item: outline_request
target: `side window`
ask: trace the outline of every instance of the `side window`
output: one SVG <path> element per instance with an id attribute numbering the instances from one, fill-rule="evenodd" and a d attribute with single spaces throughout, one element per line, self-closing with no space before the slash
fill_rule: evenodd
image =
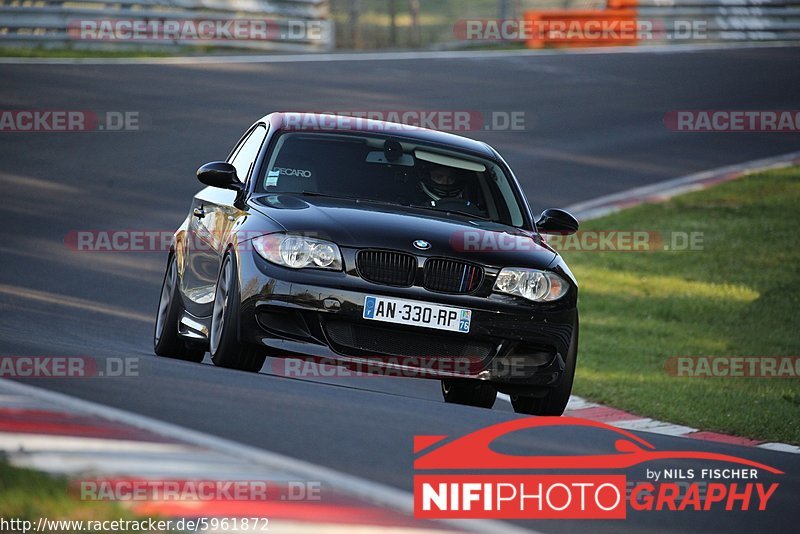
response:
<path id="1" fill-rule="evenodd" d="M 247 180 L 251 167 L 258 154 L 260 148 L 266 133 L 266 128 L 262 125 L 258 125 L 251 133 L 248 138 L 244 141 L 231 162 L 236 169 L 239 180 L 243 182 Z"/>

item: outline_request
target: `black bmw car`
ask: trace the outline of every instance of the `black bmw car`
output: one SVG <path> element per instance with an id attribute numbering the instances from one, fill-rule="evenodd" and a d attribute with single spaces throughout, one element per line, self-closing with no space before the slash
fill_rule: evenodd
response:
<path id="1" fill-rule="evenodd" d="M 541 415 L 561 415 L 570 395 L 576 364 L 578 340 L 577 283 L 564 261 L 541 236 L 576 232 L 579 223 L 565 211 L 549 208 L 536 221 L 512 171 L 497 152 L 487 144 L 451 134 L 367 119 L 298 113 L 273 113 L 256 122 L 241 138 L 225 162 L 211 162 L 198 169 L 198 179 L 208 186 L 194 197 L 189 215 L 175 234 L 162 287 L 154 335 L 155 354 L 199 362 L 208 350 L 215 365 L 258 372 L 267 356 L 323 358 L 343 366 L 368 365 L 372 370 L 393 369 L 440 380 L 446 402 L 488 407 L 494 404 L 498 391 L 509 394 L 516 412 Z"/>

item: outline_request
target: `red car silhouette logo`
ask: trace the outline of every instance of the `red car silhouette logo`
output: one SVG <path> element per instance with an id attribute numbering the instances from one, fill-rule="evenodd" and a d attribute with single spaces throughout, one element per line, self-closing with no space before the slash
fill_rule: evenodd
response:
<path id="1" fill-rule="evenodd" d="M 594 469 L 624 469 L 650 461 L 688 459 L 728 462 L 765 470 L 774 474 L 784 474 L 779 470 L 761 463 L 730 455 L 697 451 L 657 451 L 653 445 L 627 431 L 599 422 L 571 417 L 539 417 L 516 419 L 484 428 L 448 442 L 419 456 L 414 463 L 415 470 L 473 470 Z M 615 443 L 616 452 L 611 454 L 582 455 L 578 456 L 518 456 L 501 453 L 491 449 L 492 442 L 504 435 L 523 429 L 555 427 L 557 426 L 578 426 L 608 430 L 621 436 Z M 414 452 L 419 453 L 446 439 L 445 435 L 422 435 L 414 438 Z"/>

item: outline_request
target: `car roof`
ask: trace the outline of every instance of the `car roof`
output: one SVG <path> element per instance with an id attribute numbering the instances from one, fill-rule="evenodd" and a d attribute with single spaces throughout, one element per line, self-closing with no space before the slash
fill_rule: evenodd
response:
<path id="1" fill-rule="evenodd" d="M 292 112 L 276 112 L 264 116 L 259 122 L 269 123 L 274 130 L 292 130 L 293 126 L 299 130 L 309 132 L 329 132 L 336 131 L 390 134 L 395 137 L 405 139 L 447 146 L 494 160 L 499 159 L 495 150 L 486 143 L 450 133 L 419 127 L 412 127 L 394 122 L 375 120 L 352 116 L 340 116 L 318 113 Z M 323 125 L 332 121 L 336 121 L 334 127 Z"/>

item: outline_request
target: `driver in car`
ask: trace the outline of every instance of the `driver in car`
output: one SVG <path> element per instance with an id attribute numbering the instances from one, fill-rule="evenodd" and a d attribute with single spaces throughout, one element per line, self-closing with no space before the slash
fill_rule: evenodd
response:
<path id="1" fill-rule="evenodd" d="M 437 165 L 423 171 L 423 176 L 418 185 L 423 194 L 422 198 L 424 203 L 436 207 L 436 203 L 444 199 L 464 199 L 465 187 L 465 180 L 458 174 L 454 168 L 441 165 Z"/>
<path id="2" fill-rule="evenodd" d="M 483 215 L 483 209 L 476 203 L 471 200 L 471 196 L 468 191 L 467 182 L 462 170 L 443 165 L 434 165 L 422 171 L 423 177 L 418 184 L 420 200 L 418 204 L 434 207 L 457 209 Z"/>

